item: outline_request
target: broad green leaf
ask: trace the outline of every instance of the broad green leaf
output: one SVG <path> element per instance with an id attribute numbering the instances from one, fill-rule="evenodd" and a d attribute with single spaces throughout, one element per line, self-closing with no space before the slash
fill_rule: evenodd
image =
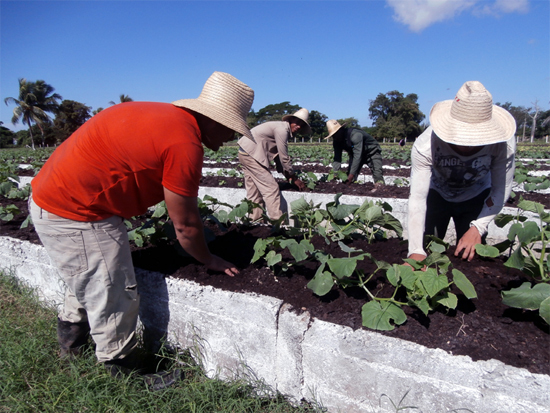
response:
<path id="1" fill-rule="evenodd" d="M 518 204 L 518 208 L 535 213 L 539 214 L 539 215 L 544 212 L 544 205 L 541 204 L 533 201 L 523 200 L 521 200 Z"/>
<path id="2" fill-rule="evenodd" d="M 265 252 L 265 250 L 269 242 L 268 240 L 264 239 L 257 239 L 257 240 L 254 246 L 254 250 L 255 252 L 253 258 L 251 259 L 251 263 L 253 263 L 260 259 L 260 258 L 264 256 Z"/>
<path id="3" fill-rule="evenodd" d="M 376 205 L 369 208 L 364 212 L 363 217 L 367 222 L 371 222 L 378 219 L 382 217 L 382 212 L 383 214 L 382 207 Z"/>
<path id="4" fill-rule="evenodd" d="M 0 219 L 4 221 L 8 222 L 12 220 L 13 220 L 14 216 L 12 213 L 0 213 Z"/>
<path id="5" fill-rule="evenodd" d="M 322 222 L 325 218 L 325 217 L 322 210 L 316 210 L 314 214 L 314 222 L 318 223 Z"/>
<path id="6" fill-rule="evenodd" d="M 400 238 L 402 236 L 403 228 L 401 222 L 396 218 L 390 214 L 386 213 L 385 215 L 384 213 L 384 222 L 383 226 L 385 229 L 394 230 Z"/>
<path id="7" fill-rule="evenodd" d="M 502 228 L 515 219 L 516 218 L 511 215 L 507 214 L 498 214 L 495 218 L 494 223 L 500 228 Z"/>
<path id="8" fill-rule="evenodd" d="M 544 319 L 547 324 L 550 324 L 550 297 L 549 297 L 542 301 L 542 302 L 539 309 L 539 315 Z"/>
<path id="9" fill-rule="evenodd" d="M 349 253 L 358 252 L 362 251 L 363 250 L 354 249 L 356 248 L 349 247 L 340 241 L 338 241 L 338 244 L 339 246 L 342 250 L 343 251 L 349 254 Z"/>
<path id="10" fill-rule="evenodd" d="M 511 255 L 509 259 L 504 263 L 505 266 L 513 268 L 520 269 L 521 270 L 524 266 L 524 262 L 525 262 L 524 258 L 522 254 L 521 248 L 518 247 Z"/>
<path id="11" fill-rule="evenodd" d="M 386 271 L 386 275 L 391 284 L 396 287 L 402 284 L 406 287 L 411 289 L 414 282 L 415 276 L 411 267 L 403 265 L 393 264 L 393 266 Z"/>
<path id="12" fill-rule="evenodd" d="M 287 247 L 297 263 L 308 258 L 307 249 L 304 244 L 299 244 L 293 239 L 289 240 L 281 240 L 281 247 L 283 248 Z"/>
<path id="13" fill-rule="evenodd" d="M 523 225 L 521 223 L 515 222 L 510 226 L 508 234 L 508 238 L 510 241 L 514 241 L 518 232 L 523 228 Z"/>
<path id="14" fill-rule="evenodd" d="M 306 286 L 311 289 L 315 294 L 319 296 L 323 296 L 327 294 L 332 288 L 334 284 L 333 276 L 327 271 L 318 271 L 314 277 Z"/>
<path id="15" fill-rule="evenodd" d="M 433 265 L 442 265 L 447 264 L 450 262 L 449 258 L 445 255 L 444 255 L 440 253 L 434 252 L 428 256 L 424 261 L 425 265 L 429 267 Z"/>
<path id="16" fill-rule="evenodd" d="M 156 228 L 152 227 L 148 228 L 145 228 L 140 230 L 141 234 L 146 235 L 146 236 L 154 234 L 157 230 Z"/>
<path id="17" fill-rule="evenodd" d="M 431 308 L 429 303 L 428 302 L 426 297 L 421 297 L 423 298 L 416 300 L 412 300 L 411 298 L 411 302 L 418 308 L 427 316 L 428 315 Z"/>
<path id="18" fill-rule="evenodd" d="M 524 222 L 524 224 L 522 229 L 518 231 L 517 236 L 519 241 L 523 244 L 528 244 L 540 238 L 540 230 L 538 226 L 535 222 L 531 221 Z"/>
<path id="19" fill-rule="evenodd" d="M 236 207 L 232 210 L 230 215 L 234 216 L 235 217 L 242 218 L 246 216 L 248 214 L 249 210 L 248 205 L 246 202 L 242 202 L 241 204 Z"/>
<path id="20" fill-rule="evenodd" d="M 444 294 L 436 296 L 435 298 L 435 302 L 446 307 L 451 309 L 455 309 L 457 305 L 458 302 L 457 297 L 455 294 L 449 292 L 445 292 Z"/>
<path id="21" fill-rule="evenodd" d="M 481 256 L 494 258 L 499 256 L 500 252 L 497 248 L 489 245 L 481 244 L 476 244 L 475 247 L 476 252 Z"/>
<path id="22" fill-rule="evenodd" d="M 308 240 L 305 239 L 300 241 L 300 245 L 302 245 L 304 249 L 305 250 L 311 252 L 309 253 L 313 253 L 315 249 L 315 248 L 312 243 Z"/>
<path id="23" fill-rule="evenodd" d="M 166 215 L 166 209 L 163 205 L 159 204 L 155 209 L 153 214 L 152 217 L 154 218 L 158 218 L 162 217 Z"/>
<path id="24" fill-rule="evenodd" d="M 446 248 L 444 245 L 437 243 L 431 243 L 429 247 L 430 251 L 436 253 L 442 254 L 445 252 Z"/>
<path id="25" fill-rule="evenodd" d="M 510 290 L 502 292 L 503 302 L 506 305 L 516 308 L 520 308 L 532 310 L 537 310 L 543 301 L 550 297 L 550 284 L 543 283 L 537 284 L 532 288 L 530 282 L 524 282 L 521 286 Z"/>
<path id="26" fill-rule="evenodd" d="M 458 288 L 463 292 L 465 296 L 469 299 L 477 298 L 477 294 L 474 286 L 462 272 L 456 269 L 452 270 L 453 277 L 453 281 Z"/>
<path id="27" fill-rule="evenodd" d="M 30 223 L 32 223 L 32 220 L 31 215 L 28 215 L 22 223 L 20 227 L 20 229 L 27 228 Z"/>
<path id="28" fill-rule="evenodd" d="M 227 223 L 229 220 L 229 213 L 225 210 L 221 210 L 214 214 L 214 215 L 219 221 L 223 223 Z"/>
<path id="29" fill-rule="evenodd" d="M 424 260 L 422 261 L 417 261 L 413 259 L 407 258 L 403 260 L 410 265 L 416 270 L 418 270 L 424 267 Z"/>
<path id="30" fill-rule="evenodd" d="M 296 214 L 302 213 L 303 212 L 309 209 L 310 205 L 307 202 L 303 197 L 300 198 L 290 203 L 291 207 L 291 211 Z"/>
<path id="31" fill-rule="evenodd" d="M 447 277 L 443 275 L 439 275 L 436 270 L 432 268 L 428 268 L 420 278 L 420 280 L 426 291 L 430 297 L 433 297 L 439 293 L 443 289 L 448 287 L 449 285 Z"/>
<path id="32" fill-rule="evenodd" d="M 362 322 L 363 326 L 376 330 L 385 331 L 389 331 L 394 329 L 394 327 L 391 323 L 392 319 L 395 324 L 400 325 L 406 321 L 407 317 L 403 310 L 395 304 L 387 301 L 380 303 L 377 301 L 371 301 L 362 306 Z"/>
<path id="33" fill-rule="evenodd" d="M 355 270 L 357 263 L 358 258 L 354 257 L 349 258 L 332 258 L 327 260 L 328 265 L 337 278 L 343 278 L 351 276 Z"/>
<path id="34" fill-rule="evenodd" d="M 346 218 L 351 215 L 358 209 L 358 205 L 353 205 L 339 204 L 338 206 L 334 207 L 327 208 L 327 209 L 335 221 L 336 220 L 341 220 Z"/>
<path id="35" fill-rule="evenodd" d="M 272 250 L 271 252 L 270 250 L 266 256 L 266 261 L 268 266 L 271 267 L 282 261 L 282 255 L 277 253 L 276 252 Z"/>
<path id="36" fill-rule="evenodd" d="M 403 265 L 400 265 L 401 269 L 400 275 L 401 277 L 401 284 L 407 288 L 408 290 L 412 290 L 418 277 L 417 273 L 411 267 Z"/>

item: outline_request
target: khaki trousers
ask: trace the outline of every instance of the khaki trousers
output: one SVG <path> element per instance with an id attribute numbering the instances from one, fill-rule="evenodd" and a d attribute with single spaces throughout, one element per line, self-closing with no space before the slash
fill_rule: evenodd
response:
<path id="1" fill-rule="evenodd" d="M 283 209 L 280 190 L 277 182 L 269 170 L 249 155 L 239 151 L 239 160 L 242 166 L 244 174 L 244 182 L 247 195 L 247 199 L 260 205 L 265 208 L 269 217 L 274 220 L 279 219 L 283 213 Z M 252 220 L 259 220 L 262 216 L 262 210 L 259 208 L 255 208 L 252 214 Z"/>
<path id="2" fill-rule="evenodd" d="M 139 297 L 126 228 L 121 217 L 114 216 L 104 220 L 95 222 L 81 222 L 59 217 L 37 206 L 31 199 L 29 203 L 32 219 L 36 230 L 53 264 L 57 268 L 67 287 L 63 306 L 59 312 L 60 320 L 72 323 L 89 322 L 92 337 L 96 345 L 96 357 L 101 362 L 126 357 L 137 345 L 135 334 L 139 308 Z"/>

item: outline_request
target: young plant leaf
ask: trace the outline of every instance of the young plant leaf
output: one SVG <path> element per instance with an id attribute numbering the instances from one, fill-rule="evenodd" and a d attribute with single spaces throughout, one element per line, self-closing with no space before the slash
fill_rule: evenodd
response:
<path id="1" fill-rule="evenodd" d="M 451 309 L 455 309 L 457 305 L 458 302 L 457 297 L 455 294 L 449 292 L 445 292 L 436 296 L 434 299 L 435 302 L 446 307 Z"/>
<path id="2" fill-rule="evenodd" d="M 493 246 L 482 244 L 476 244 L 475 247 L 477 254 L 483 257 L 487 257 L 494 258 L 498 257 L 500 253 L 499 249 Z"/>
<path id="3" fill-rule="evenodd" d="M 395 324 L 400 325 L 406 321 L 407 317 L 404 311 L 397 305 L 388 301 L 381 302 L 375 301 L 371 301 L 362 306 L 362 323 L 365 327 L 381 331 L 389 331 L 394 329 L 394 327 L 391 323 L 392 319 Z"/>
<path id="4" fill-rule="evenodd" d="M 271 267 L 275 266 L 278 263 L 282 261 L 282 256 L 281 254 L 277 254 L 276 252 L 272 250 L 271 252 L 270 250 L 266 256 L 266 261 L 268 266 Z"/>
<path id="5" fill-rule="evenodd" d="M 327 271 L 323 271 L 325 266 L 321 265 L 318 269 L 315 275 L 311 281 L 306 286 L 311 289 L 315 294 L 319 296 L 323 296 L 327 294 L 332 288 L 334 284 L 333 276 Z"/>
<path id="6" fill-rule="evenodd" d="M 331 270 L 335 275 L 339 279 L 350 277 L 354 272 L 357 265 L 357 259 L 363 259 L 363 255 L 359 257 L 341 258 L 333 258 L 326 260 Z"/>
<path id="7" fill-rule="evenodd" d="M 550 297 L 549 297 L 544 300 L 541 303 L 539 310 L 539 315 L 544 319 L 547 324 L 550 324 Z"/>
<path id="8" fill-rule="evenodd" d="M 458 288 L 463 292 L 465 296 L 469 299 L 477 298 L 477 294 L 474 286 L 462 272 L 456 269 L 452 270 L 453 277 L 453 281 Z"/>
<path id="9" fill-rule="evenodd" d="M 502 292 L 503 302 L 505 305 L 516 308 L 521 308 L 531 310 L 535 310 L 539 309 L 543 301 L 550 297 L 550 284 L 542 283 L 537 284 L 531 288 L 531 284 L 528 282 L 524 282 L 521 286 L 510 290 Z"/>
<path id="10" fill-rule="evenodd" d="M 420 278 L 421 282 L 429 296 L 433 297 L 441 291 L 449 286 L 448 280 L 446 276 L 438 274 L 436 270 L 432 268 L 428 268 L 423 273 Z"/>

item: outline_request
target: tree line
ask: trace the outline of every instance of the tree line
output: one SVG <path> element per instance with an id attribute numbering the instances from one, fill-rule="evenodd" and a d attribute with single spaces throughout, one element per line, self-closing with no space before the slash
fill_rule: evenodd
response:
<path id="1" fill-rule="evenodd" d="M 31 81 L 21 78 L 19 82 L 19 94 L 17 98 L 9 97 L 4 99 L 6 105 L 14 104 L 12 122 L 15 126 L 20 122 L 28 127 L 28 131 L 23 130 L 15 133 L 0 123 L 0 148 L 15 146 L 55 146 L 61 143 L 90 118 L 101 111 L 102 107 L 95 110 L 85 104 L 71 100 L 63 100 L 62 96 L 56 93 L 54 88 L 43 80 Z M 356 118 L 352 117 L 337 120 L 346 126 L 359 128 L 364 130 L 380 141 L 387 139 L 396 140 L 405 139 L 412 141 L 427 128 L 426 115 L 419 110 L 418 95 L 413 93 L 405 95 L 396 90 L 386 93 L 379 93 L 375 99 L 369 101 L 368 113 L 372 123 L 371 127 L 361 126 Z M 514 106 L 510 101 L 503 104 L 495 103 L 510 112 L 516 121 L 517 127 L 516 135 L 523 141 L 528 140 L 532 142 L 536 139 L 550 134 L 550 110 L 542 111 L 536 101 L 532 107 Z M 252 127 L 268 121 L 281 120 L 284 115 L 295 113 L 301 106 L 286 101 L 268 105 L 257 111 L 251 109 L 247 117 L 248 126 Z M 326 121 L 330 118 L 317 110 L 309 110 L 309 121 L 312 132 L 305 140 L 317 141 L 327 136 Z M 118 102 L 110 101 L 109 105 L 133 101 L 129 95 L 120 94 Z"/>

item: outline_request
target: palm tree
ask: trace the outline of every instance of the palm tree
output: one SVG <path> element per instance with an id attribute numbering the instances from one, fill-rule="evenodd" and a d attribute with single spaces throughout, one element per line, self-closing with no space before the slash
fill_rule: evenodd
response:
<path id="1" fill-rule="evenodd" d="M 18 99 L 11 97 L 5 98 L 6 105 L 13 102 L 16 106 L 13 111 L 12 123 L 15 125 L 21 120 L 23 124 L 28 125 L 31 138 L 32 149 L 35 149 L 32 131 L 32 124 L 34 123 L 38 125 L 42 133 L 42 142 L 44 146 L 44 138 L 42 125 L 50 121 L 47 112 L 55 112 L 58 106 L 57 101 L 61 99 L 61 96 L 53 92 L 54 88 L 46 83 L 42 80 L 35 82 L 28 81 L 24 78 L 19 78 L 19 94 Z"/>
<path id="2" fill-rule="evenodd" d="M 120 102 L 117 103 L 120 103 L 131 102 L 134 100 L 128 95 L 121 94 L 119 97 Z M 110 105 L 114 105 L 117 104 L 116 102 L 112 101 L 109 102 Z"/>
<path id="3" fill-rule="evenodd" d="M 62 100 L 62 97 L 58 94 L 54 92 L 54 88 L 43 80 L 37 80 L 34 85 L 34 95 L 35 95 L 37 104 L 36 105 L 46 113 L 58 114 L 59 105 L 58 101 Z M 44 132 L 41 124 L 38 123 L 42 136 L 42 146 L 45 146 Z M 49 117 L 48 120 L 49 123 Z"/>

